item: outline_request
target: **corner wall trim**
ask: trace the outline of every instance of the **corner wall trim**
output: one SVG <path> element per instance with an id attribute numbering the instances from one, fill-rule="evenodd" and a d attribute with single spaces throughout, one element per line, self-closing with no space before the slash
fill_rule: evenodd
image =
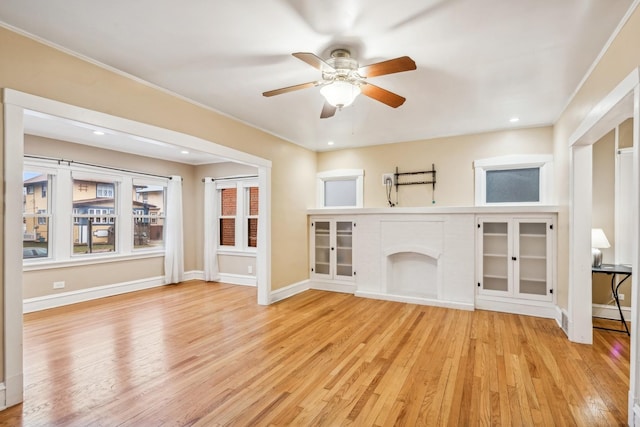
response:
<path id="1" fill-rule="evenodd" d="M 164 280 L 164 276 L 114 284 L 61 293 L 39 297 L 31 298 L 23 300 L 23 313 L 28 313 L 72 304 L 125 293 L 162 286 L 165 284 Z"/>
<path id="2" fill-rule="evenodd" d="M 277 289 L 271 292 L 270 299 L 270 303 L 274 303 L 283 300 L 310 289 L 310 283 L 308 279 L 282 288 Z"/>

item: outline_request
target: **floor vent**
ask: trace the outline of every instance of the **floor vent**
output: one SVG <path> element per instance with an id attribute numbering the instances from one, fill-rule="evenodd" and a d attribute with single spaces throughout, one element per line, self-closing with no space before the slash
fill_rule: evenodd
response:
<path id="1" fill-rule="evenodd" d="M 561 313 L 561 327 L 564 332 L 568 335 L 568 318 L 567 314 L 563 311 Z"/>

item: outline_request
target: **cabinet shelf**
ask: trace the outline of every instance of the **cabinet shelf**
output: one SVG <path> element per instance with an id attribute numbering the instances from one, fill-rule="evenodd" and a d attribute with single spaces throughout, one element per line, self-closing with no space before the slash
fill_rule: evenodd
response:
<path id="1" fill-rule="evenodd" d="M 520 280 L 521 281 L 542 283 L 546 283 L 546 279 L 542 278 L 535 278 L 525 277 L 521 277 Z"/>
<path id="2" fill-rule="evenodd" d="M 486 237 L 507 237 L 507 234 L 505 233 L 484 233 L 483 236 Z"/>
<path id="3" fill-rule="evenodd" d="M 520 237 L 533 238 L 546 238 L 546 235 L 542 234 L 520 234 Z"/>
<path id="4" fill-rule="evenodd" d="M 497 279 L 508 279 L 508 277 L 506 276 L 498 275 L 494 275 L 487 274 L 483 275 L 484 278 Z"/>
<path id="5" fill-rule="evenodd" d="M 547 258 L 546 256 L 542 255 L 521 255 L 520 258 L 522 260 L 546 260 Z"/>
<path id="6" fill-rule="evenodd" d="M 486 253 L 482 255 L 485 257 L 491 257 L 506 258 L 507 256 L 507 254 L 493 253 Z"/>

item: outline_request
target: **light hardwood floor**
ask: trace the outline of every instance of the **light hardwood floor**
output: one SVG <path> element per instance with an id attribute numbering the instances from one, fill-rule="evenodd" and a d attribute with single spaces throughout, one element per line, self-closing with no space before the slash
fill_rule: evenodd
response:
<path id="1" fill-rule="evenodd" d="M 356 426 L 395 425 L 549 425 L 625 425 L 629 369 L 629 340 L 625 334 L 595 330 L 593 346 L 571 344 L 553 320 L 482 311 L 471 312 L 358 298 L 345 294 L 309 291 L 268 307 L 255 305 L 255 288 L 194 281 L 26 315 L 24 332 L 25 402 L 0 413 L 1 426 L 171 426 L 352 425 Z"/>

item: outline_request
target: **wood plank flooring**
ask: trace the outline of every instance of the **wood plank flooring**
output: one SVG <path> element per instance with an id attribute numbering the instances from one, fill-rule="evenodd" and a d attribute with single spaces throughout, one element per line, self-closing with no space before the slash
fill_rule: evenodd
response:
<path id="1" fill-rule="evenodd" d="M 254 288 L 194 281 L 25 315 L 24 343 L 25 359 L 25 403 L 0 412 L 0 426 L 285 426 L 490 425 L 603 426 L 626 425 L 629 366 L 629 339 L 625 334 L 595 330 L 593 347 L 570 343 L 553 320 L 484 311 L 471 312 L 359 298 L 345 294 L 309 291 L 268 307 L 256 306 Z"/>

